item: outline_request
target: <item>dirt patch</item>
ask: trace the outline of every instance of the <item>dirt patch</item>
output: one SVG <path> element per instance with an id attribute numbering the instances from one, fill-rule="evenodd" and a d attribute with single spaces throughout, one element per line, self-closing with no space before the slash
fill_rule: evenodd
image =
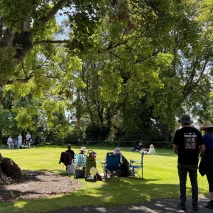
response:
<path id="1" fill-rule="evenodd" d="M 69 176 L 58 175 L 51 172 L 43 171 L 36 171 L 22 170 L 23 174 L 20 180 L 14 180 L 10 179 L 7 184 L 3 183 L 0 179 L 0 202 L 14 202 L 20 200 L 27 200 L 43 198 L 59 194 L 66 194 L 80 189 L 83 187 L 83 183 L 75 179 L 68 177 Z"/>

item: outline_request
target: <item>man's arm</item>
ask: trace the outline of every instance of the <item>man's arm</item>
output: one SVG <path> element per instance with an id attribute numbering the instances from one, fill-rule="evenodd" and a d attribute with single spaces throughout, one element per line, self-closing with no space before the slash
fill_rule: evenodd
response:
<path id="1" fill-rule="evenodd" d="M 199 148 L 199 153 L 201 153 L 205 151 L 205 146 L 204 145 L 200 145 Z"/>
<path id="2" fill-rule="evenodd" d="M 174 144 L 173 145 L 173 150 L 178 153 L 179 148 L 178 145 Z"/>

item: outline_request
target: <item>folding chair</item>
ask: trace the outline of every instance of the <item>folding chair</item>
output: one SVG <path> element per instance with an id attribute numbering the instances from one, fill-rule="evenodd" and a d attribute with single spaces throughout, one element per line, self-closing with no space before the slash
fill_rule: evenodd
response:
<path id="1" fill-rule="evenodd" d="M 142 152 L 141 155 L 141 159 L 139 161 L 130 159 L 130 168 L 132 171 L 132 176 L 135 176 L 136 175 L 140 177 L 141 178 L 143 178 L 143 162 L 144 152 Z M 141 170 L 141 175 L 140 173 Z"/>
<path id="2" fill-rule="evenodd" d="M 85 173 L 86 163 L 87 156 L 83 154 L 76 154 L 74 157 L 75 170 L 74 177 L 75 179 L 79 178 L 83 178 L 85 177 Z"/>
<path id="3" fill-rule="evenodd" d="M 100 162 L 102 165 L 102 167 L 104 171 L 104 175 L 103 179 L 106 180 L 112 178 L 117 178 L 115 179 L 120 180 L 120 159 L 121 155 L 120 154 L 116 154 L 109 152 L 111 153 L 107 153 L 106 160 L 106 162 Z"/>

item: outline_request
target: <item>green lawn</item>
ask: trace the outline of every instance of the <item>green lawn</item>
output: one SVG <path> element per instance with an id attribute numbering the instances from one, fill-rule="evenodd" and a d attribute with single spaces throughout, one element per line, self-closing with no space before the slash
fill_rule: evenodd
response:
<path id="1" fill-rule="evenodd" d="M 43 199 L 26 201 L 20 201 L 13 203 L 0 203 L 0 212 L 5 213 L 18 212 L 22 213 L 41 212 L 49 211 L 66 208 L 82 206 L 88 206 L 93 205 L 100 206 L 121 205 L 140 202 L 149 201 L 153 199 L 164 198 L 179 198 L 179 192 L 177 170 L 177 157 L 172 150 L 160 149 L 156 149 L 157 155 L 144 155 L 144 179 L 136 178 L 121 178 L 120 183 L 116 180 L 89 182 L 82 179 L 78 179 L 84 183 L 84 187 L 79 191 L 65 195 L 55 196 L 47 199 Z M 57 173 L 62 173 L 62 166 L 59 162 L 61 152 L 66 150 L 64 147 L 45 147 L 14 150 L 0 149 L 0 153 L 5 157 L 12 158 L 19 166 L 23 170 L 48 170 Z M 92 149 L 97 152 L 97 160 L 104 160 L 107 151 L 113 151 L 113 147 L 87 147 L 87 150 Z M 208 185 L 205 177 L 198 175 L 199 183 L 199 196 L 208 195 Z M 126 147 L 121 147 L 123 155 L 128 159 L 134 159 L 139 160 L 141 155 L 137 152 L 132 152 Z M 191 189 L 189 179 L 186 187 L 188 196 L 191 196 Z M 97 161 L 97 169 L 102 173 L 101 165 Z M 74 146 L 73 149 L 78 154 L 80 147 Z"/>

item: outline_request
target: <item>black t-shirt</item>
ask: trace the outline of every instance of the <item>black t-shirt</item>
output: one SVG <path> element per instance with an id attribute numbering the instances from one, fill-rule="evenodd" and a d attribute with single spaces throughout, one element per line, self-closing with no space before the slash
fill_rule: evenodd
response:
<path id="1" fill-rule="evenodd" d="M 183 164 L 194 165 L 198 164 L 199 148 L 200 145 L 203 145 L 202 136 L 199 130 L 193 127 L 182 127 L 182 128 L 176 131 L 173 141 L 173 144 L 176 144 L 179 148 L 178 159 L 178 163 Z"/>
<path id="2" fill-rule="evenodd" d="M 71 153 L 71 158 L 74 159 L 74 156 L 75 154 L 73 150 L 67 150 L 65 151 Z"/>

